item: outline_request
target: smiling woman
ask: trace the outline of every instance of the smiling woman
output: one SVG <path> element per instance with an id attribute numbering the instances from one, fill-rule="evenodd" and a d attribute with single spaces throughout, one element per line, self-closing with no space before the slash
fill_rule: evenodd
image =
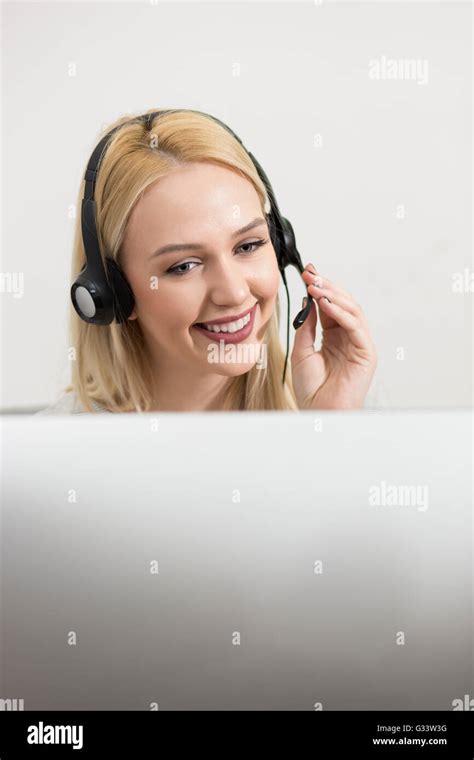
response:
<path id="1" fill-rule="evenodd" d="M 228 127 L 211 115 L 199 112 L 175 109 L 121 118 L 107 129 L 89 159 L 80 192 L 81 214 L 76 224 L 72 270 L 71 303 L 72 384 L 64 390 L 72 394 L 74 411 L 144 412 L 159 411 L 341 409 L 362 409 L 367 400 L 378 357 L 362 308 L 349 292 L 319 273 L 311 263 L 303 267 L 291 223 L 280 214 L 270 182 L 255 158 Z M 288 342 L 286 358 L 279 342 L 279 286 L 288 264 L 298 269 L 308 294 L 293 322 L 296 333 L 287 374 Z M 318 318 L 323 332 L 320 351 L 314 347 Z"/>
<path id="2" fill-rule="evenodd" d="M 71 343 L 75 350 L 71 383 L 65 390 L 73 393 L 78 405 L 86 411 L 132 412 L 194 410 L 297 409 L 290 372 L 282 385 L 284 356 L 279 337 L 279 299 L 280 271 L 269 228 L 270 203 L 264 182 L 242 144 L 225 128 L 203 113 L 175 109 L 152 119 L 149 125 L 126 116 L 107 127 L 106 134 L 117 127 L 102 159 L 95 186 L 97 236 L 102 257 L 115 261 L 133 292 L 133 309 L 124 321 L 98 325 L 84 320 L 71 307 Z M 72 274 L 76 279 L 87 263 L 79 217 L 75 232 Z M 233 360 L 216 361 L 216 348 L 237 344 L 251 350 L 235 352 Z M 79 197 L 85 195 L 83 181 Z M 257 361 L 264 352 L 265 363 Z"/>

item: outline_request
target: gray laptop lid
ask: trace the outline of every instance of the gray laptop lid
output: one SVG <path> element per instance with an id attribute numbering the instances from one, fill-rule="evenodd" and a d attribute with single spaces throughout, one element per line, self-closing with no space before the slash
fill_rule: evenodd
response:
<path id="1" fill-rule="evenodd" d="M 316 709 L 451 710 L 466 695 L 474 696 L 472 669 L 472 411 L 266 413 L 262 412 L 36 417 L 2 417 L 2 698 L 23 699 L 24 710 Z"/>

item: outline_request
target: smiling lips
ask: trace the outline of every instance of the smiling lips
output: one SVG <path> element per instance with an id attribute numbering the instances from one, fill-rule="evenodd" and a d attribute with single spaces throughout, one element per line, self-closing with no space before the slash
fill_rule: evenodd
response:
<path id="1" fill-rule="evenodd" d="M 201 323 L 194 323 L 199 326 L 208 325 L 219 325 L 237 321 L 242 318 L 246 316 L 251 312 L 254 307 L 245 311 L 240 314 L 227 317 L 219 318 L 215 320 L 211 320 L 205 321 Z"/>
<path id="2" fill-rule="evenodd" d="M 217 341 L 223 340 L 227 343 L 236 343 L 245 340 L 252 332 L 256 310 L 257 303 L 249 310 L 240 315 L 235 316 L 232 321 L 224 318 L 204 323 L 199 323 L 192 325 L 209 339 Z M 210 330 L 204 325 L 209 325 Z"/>

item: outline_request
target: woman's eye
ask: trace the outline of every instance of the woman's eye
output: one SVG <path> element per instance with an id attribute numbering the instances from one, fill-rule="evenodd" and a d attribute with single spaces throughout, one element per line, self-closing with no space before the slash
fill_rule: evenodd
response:
<path id="1" fill-rule="evenodd" d="M 184 275 L 193 270 L 188 269 L 182 270 L 183 267 L 188 267 L 193 264 L 199 265 L 199 262 L 185 262 L 167 270 L 167 273 L 179 276 Z M 242 244 L 237 250 L 241 249 L 248 246 L 255 247 L 251 250 L 243 251 L 244 255 L 249 255 L 255 252 L 261 246 L 268 242 L 267 238 L 258 240 Z"/>
<path id="2" fill-rule="evenodd" d="M 259 240 L 242 244 L 239 248 L 242 248 L 246 246 L 256 246 L 255 250 L 266 243 L 268 241 L 261 239 L 263 240 Z M 250 251 L 245 251 L 243 252 L 248 254 L 254 252 L 254 250 Z"/>
<path id="3" fill-rule="evenodd" d="M 198 264 L 198 262 L 186 262 L 171 268 L 166 273 L 181 275 L 188 273 L 188 272 L 192 270 L 178 271 L 183 267 L 185 267 L 190 265 L 191 264 Z"/>

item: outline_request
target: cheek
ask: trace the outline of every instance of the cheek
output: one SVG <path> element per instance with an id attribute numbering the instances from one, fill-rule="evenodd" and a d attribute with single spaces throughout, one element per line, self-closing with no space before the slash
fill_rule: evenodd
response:
<path id="1" fill-rule="evenodd" d="M 252 279 L 255 289 L 262 297 L 270 299 L 275 297 L 278 293 L 280 282 L 280 274 L 274 251 L 271 256 L 260 262 L 258 267 L 255 268 Z"/>
<path id="2" fill-rule="evenodd" d="M 176 298 L 176 289 L 171 288 L 166 278 L 151 275 L 148 281 L 139 276 L 133 277 L 129 280 L 136 298 L 137 315 L 150 329 L 160 324 L 160 331 L 169 330 L 173 331 L 187 327 L 195 320 L 195 315 L 199 305 L 199 300 L 196 292 L 191 289 L 185 293 L 184 288 L 180 293 L 180 298 Z"/>

